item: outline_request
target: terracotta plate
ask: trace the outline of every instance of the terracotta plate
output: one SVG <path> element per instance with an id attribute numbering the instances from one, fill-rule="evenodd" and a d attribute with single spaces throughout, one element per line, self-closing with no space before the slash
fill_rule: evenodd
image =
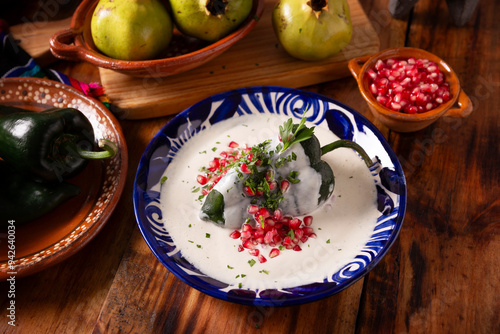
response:
<path id="1" fill-rule="evenodd" d="M 118 147 L 118 154 L 112 158 L 101 161 L 91 161 L 83 172 L 67 181 L 81 187 L 82 193 L 67 201 L 50 213 L 36 220 L 0 233 L 0 280 L 4 280 L 10 276 L 22 277 L 41 271 L 67 258 L 82 248 L 98 233 L 110 216 L 116 206 L 124 187 L 127 169 L 128 155 L 125 140 L 119 123 L 107 108 L 99 102 L 66 85 L 45 79 L 27 78 L 9 78 L 0 80 L 0 104 L 13 106 L 38 111 L 53 107 L 72 107 L 81 111 L 92 122 L 96 139 L 105 138 L 115 142 Z M 8 246 L 14 243 L 15 251 L 9 253 Z"/>

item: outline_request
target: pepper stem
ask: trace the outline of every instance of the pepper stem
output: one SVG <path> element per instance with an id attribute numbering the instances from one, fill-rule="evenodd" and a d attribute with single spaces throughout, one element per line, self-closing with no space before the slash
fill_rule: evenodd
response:
<path id="1" fill-rule="evenodd" d="M 372 159 L 371 159 L 363 148 L 358 144 L 352 141 L 348 140 L 338 140 L 336 141 L 326 145 L 321 148 L 322 155 L 323 155 L 335 149 L 340 148 L 350 148 L 355 150 L 363 159 L 368 168 L 369 167 L 373 164 L 373 163 Z"/>
<path id="2" fill-rule="evenodd" d="M 84 159 L 96 160 L 100 159 L 104 159 L 112 157 L 117 153 L 118 149 L 115 143 L 107 139 L 100 139 L 98 142 L 98 146 L 104 150 L 102 151 L 93 151 L 83 150 L 78 147 L 76 149 L 79 156 Z"/>

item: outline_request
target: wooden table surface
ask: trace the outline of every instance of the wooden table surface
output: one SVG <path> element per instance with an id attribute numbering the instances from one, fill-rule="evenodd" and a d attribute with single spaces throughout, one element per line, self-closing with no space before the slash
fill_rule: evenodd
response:
<path id="1" fill-rule="evenodd" d="M 150 139 L 171 117 L 145 120 L 120 120 L 129 150 L 129 170 L 124 193 L 115 211 L 101 232 L 80 252 L 48 270 L 16 281 L 16 328 L 7 324 L 7 283 L 1 283 L 0 332 L 11 333 L 200 333 L 500 333 L 500 270 L 498 264 L 500 245 L 500 148 L 500 32 L 497 19 L 500 1 L 481 0 L 470 21 L 461 28 L 452 24 L 445 1 L 420 0 L 411 14 L 401 19 L 393 19 L 388 10 L 388 0 L 360 0 L 362 6 L 380 39 L 381 49 L 403 45 L 423 48 L 440 56 L 452 66 L 474 105 L 474 112 L 466 119 L 442 119 L 425 129 L 415 133 L 401 134 L 390 131 L 374 120 L 358 90 L 355 80 L 351 77 L 302 88 L 337 99 L 362 113 L 380 129 L 400 159 L 407 179 L 408 201 L 406 217 L 398 239 L 380 263 L 362 279 L 344 291 L 319 301 L 299 306 L 276 308 L 241 306 L 210 297 L 184 284 L 159 263 L 143 239 L 136 224 L 132 204 L 132 186 L 139 159 Z M 83 82 L 99 81 L 99 72 L 93 65 L 58 61 L 51 66 Z M 43 2 L 21 0 L 3 2 L 11 12 L 9 20 L 34 17 Z M 53 1 L 51 8 L 46 1 L 44 10 L 72 11 L 72 1 Z"/>

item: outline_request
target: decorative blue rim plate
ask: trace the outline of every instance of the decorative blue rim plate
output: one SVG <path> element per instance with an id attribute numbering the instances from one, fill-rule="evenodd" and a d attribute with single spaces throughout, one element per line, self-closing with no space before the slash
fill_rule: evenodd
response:
<path id="1" fill-rule="evenodd" d="M 378 129 L 363 116 L 352 109 L 330 98 L 314 93 L 282 87 L 265 86 L 239 89 L 215 95 L 195 104 L 173 118 L 156 134 L 147 147 L 139 163 L 133 190 L 134 211 L 139 228 L 146 242 L 159 261 L 171 272 L 184 282 L 204 293 L 220 299 L 241 304 L 263 306 L 287 306 L 315 301 L 342 291 L 371 271 L 387 252 L 399 234 L 405 214 L 406 204 L 406 183 L 402 168 L 395 154 Z M 183 258 L 182 251 L 177 247 L 161 222 L 162 216 L 159 186 L 163 175 L 178 150 L 189 143 L 190 138 L 214 124 L 233 117 L 261 113 L 286 115 L 300 120 L 303 114 L 293 110 L 308 105 L 308 121 L 318 126 L 325 127 L 342 139 L 353 140 L 362 146 L 371 157 L 377 157 L 377 161 L 370 169 L 376 185 L 379 216 L 373 234 L 368 242 L 357 256 L 331 277 L 326 277 L 324 282 L 284 289 L 252 290 L 238 288 L 216 280 L 204 274 Z"/>

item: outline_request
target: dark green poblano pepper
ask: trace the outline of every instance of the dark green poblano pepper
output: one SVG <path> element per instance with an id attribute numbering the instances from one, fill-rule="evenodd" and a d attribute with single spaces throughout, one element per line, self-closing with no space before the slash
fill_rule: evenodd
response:
<path id="1" fill-rule="evenodd" d="M 79 194 L 81 190 L 78 186 L 65 182 L 44 182 L 36 181 L 29 177 L 14 170 L 4 161 L 0 160 L 0 227 L 6 227 L 9 220 L 14 220 L 17 225 L 25 223 L 40 217 L 50 212 L 67 200 Z"/>
<path id="2" fill-rule="evenodd" d="M 0 105 L 0 157 L 19 172 L 31 174 L 43 180 L 52 181 L 61 181 L 72 177 L 79 173 L 85 168 L 88 159 L 102 159 L 112 157 L 116 152 L 116 147 L 113 143 L 106 140 L 100 141 L 103 151 L 94 152 L 94 131 L 91 123 L 79 110 L 72 108 L 54 108 L 40 112 L 36 112 L 10 106 Z"/>
<path id="3" fill-rule="evenodd" d="M 228 228 L 239 228 L 249 215 L 247 209 L 250 204 L 254 204 L 272 211 L 279 208 L 287 215 L 298 216 L 308 214 L 316 209 L 330 198 L 333 192 L 335 184 L 334 174 L 329 164 L 321 159 L 323 155 L 335 149 L 343 147 L 353 149 L 359 153 L 368 167 L 372 166 L 372 161 L 362 147 L 353 141 L 345 140 L 339 140 L 321 147 L 319 140 L 313 133 L 315 127 L 309 128 L 305 126 L 305 117 L 299 124 L 294 124 L 292 119 L 287 120 L 280 128 L 280 134 L 279 138 L 262 143 L 252 148 L 253 162 L 259 161 L 259 166 L 253 165 L 252 172 L 242 178 L 239 170 L 241 164 L 233 167 L 217 184 L 206 197 L 201 209 L 200 216 L 203 220 L 210 221 Z M 268 187 L 275 182 L 280 185 L 272 190 Z"/>

